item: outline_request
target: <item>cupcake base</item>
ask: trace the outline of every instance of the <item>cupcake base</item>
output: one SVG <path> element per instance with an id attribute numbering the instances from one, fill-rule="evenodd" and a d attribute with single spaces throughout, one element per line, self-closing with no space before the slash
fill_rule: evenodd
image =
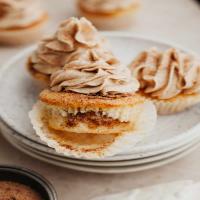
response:
<path id="1" fill-rule="evenodd" d="M 181 112 L 199 103 L 200 103 L 200 94 L 195 94 L 191 95 L 178 95 L 178 96 L 171 99 L 165 100 L 151 99 L 154 103 L 157 109 L 157 113 L 161 115 L 168 115 L 176 113 Z"/>
<path id="2" fill-rule="evenodd" d="M 132 6 L 129 8 L 125 10 L 120 10 L 110 14 L 96 13 L 92 13 L 85 10 L 79 5 L 78 4 L 78 9 L 80 17 L 81 16 L 83 16 L 90 20 L 97 28 L 107 30 L 108 30 L 127 29 L 131 27 L 135 20 L 134 16 L 135 16 L 136 11 L 137 11 L 139 6 L 137 5 Z"/>
<path id="3" fill-rule="evenodd" d="M 28 59 L 26 66 L 28 71 L 33 78 L 37 80 L 46 85 L 48 85 L 50 81 L 50 75 L 47 75 L 39 72 L 34 69 L 32 63 L 31 64 L 30 59 Z"/>
<path id="4" fill-rule="evenodd" d="M 20 27 L 5 29 L 0 29 L 0 42 L 1 44 L 10 45 L 20 45 L 25 44 L 36 41 L 39 39 L 40 39 L 44 32 L 45 26 L 46 23 L 48 19 L 48 15 L 45 13 L 40 20 L 26 27 Z"/>

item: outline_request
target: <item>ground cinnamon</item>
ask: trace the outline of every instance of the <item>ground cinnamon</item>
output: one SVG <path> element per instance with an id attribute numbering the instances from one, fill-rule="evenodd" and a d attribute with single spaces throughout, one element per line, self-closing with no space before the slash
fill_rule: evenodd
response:
<path id="1" fill-rule="evenodd" d="M 28 186 L 25 185 L 20 183 L 8 181 L 0 181 L 0 200 L 42 200 L 42 199 L 39 194 Z"/>

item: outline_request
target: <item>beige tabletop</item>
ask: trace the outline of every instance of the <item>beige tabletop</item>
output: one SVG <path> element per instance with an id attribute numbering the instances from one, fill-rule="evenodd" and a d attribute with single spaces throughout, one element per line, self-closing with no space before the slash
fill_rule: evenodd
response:
<path id="1" fill-rule="evenodd" d="M 200 161 L 199 156 L 200 152 L 200 148 L 195 151 L 188 156 L 180 160 L 166 166 L 143 172 L 117 175 L 104 175 L 79 172 L 61 168 L 47 164 L 32 158 L 20 152 L 14 148 L 0 136 L 0 164 L 9 164 L 23 166 L 35 170 L 43 175 L 52 182 L 56 189 L 60 200 L 85 200 L 98 195 L 120 191 L 142 186 L 146 186 L 158 183 L 177 180 L 191 179 L 200 181 L 200 175 L 199 171 L 200 167 Z M 137 16 L 134 26 L 131 30 L 133 34 L 165 40 L 178 44 L 191 49 L 200 54 L 200 3 L 199 7 L 194 0 L 142 0 L 142 6 Z M 49 26 L 49 32 L 53 32 L 57 22 L 69 16 L 75 15 L 75 11 L 72 0 L 43 0 L 45 5 L 49 11 L 51 18 L 51 22 Z M 25 47 L 14 48 L 0 47 L 0 65 Z"/>

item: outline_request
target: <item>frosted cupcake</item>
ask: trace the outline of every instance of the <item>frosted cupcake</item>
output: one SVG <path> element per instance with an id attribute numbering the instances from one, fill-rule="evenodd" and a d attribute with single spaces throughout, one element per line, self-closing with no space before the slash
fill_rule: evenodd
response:
<path id="1" fill-rule="evenodd" d="M 41 9 L 39 1 L 35 0 L 34 1 L 30 0 L 0 0 L 0 43 L 14 45 L 22 44 L 35 41 L 39 39 L 42 36 L 48 17 L 47 13 Z"/>
<path id="2" fill-rule="evenodd" d="M 137 58 L 135 59 L 131 65 L 131 69 L 134 77 L 140 82 L 140 93 L 144 96 L 152 100 L 155 104 L 157 108 L 159 114 L 170 114 L 182 111 L 200 102 L 200 59 L 199 59 L 192 55 L 189 55 L 177 49 L 169 49 L 164 52 L 159 51 L 154 48 L 139 54 Z"/>
<path id="3" fill-rule="evenodd" d="M 138 10 L 139 4 L 139 0 L 78 0 L 78 9 L 81 16 L 84 16 L 94 23 L 98 28 L 103 29 L 116 29 L 127 28 L 131 26 L 134 20 L 134 16 L 136 11 Z"/>
<path id="4" fill-rule="evenodd" d="M 30 113 L 30 118 L 37 135 L 51 147 L 53 147 L 58 152 L 68 156 L 72 155 L 77 157 L 96 158 L 115 155 L 116 154 L 129 151 L 133 149 L 135 144 L 143 137 L 145 133 L 153 128 L 156 120 L 156 112 L 153 104 L 138 94 L 135 94 L 139 86 L 138 81 L 132 78 L 130 72 L 115 59 L 109 63 L 103 60 L 90 62 L 74 61 L 73 63 L 65 65 L 64 69 L 56 71 L 51 77 L 50 89 L 45 90 L 40 94 L 39 99 Z"/>
<path id="5" fill-rule="evenodd" d="M 89 21 L 84 18 L 79 19 L 75 18 L 69 18 L 60 24 L 57 31 L 52 37 L 43 39 L 38 47 L 32 54 L 28 59 L 28 64 L 27 62 L 28 69 L 32 76 L 39 80 L 41 80 L 48 83 L 50 78 L 51 74 L 58 70 L 63 68 L 66 63 L 73 59 L 78 59 L 77 57 L 80 53 L 84 53 L 85 56 L 87 56 L 87 52 L 89 52 L 95 48 L 97 52 L 104 44 L 104 40 L 99 34 L 93 25 Z"/>

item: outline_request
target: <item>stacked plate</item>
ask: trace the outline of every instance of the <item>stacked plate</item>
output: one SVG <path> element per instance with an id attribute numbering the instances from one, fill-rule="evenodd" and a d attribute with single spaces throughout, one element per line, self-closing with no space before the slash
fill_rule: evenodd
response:
<path id="1" fill-rule="evenodd" d="M 40 140 L 35 134 L 29 121 L 28 113 L 42 88 L 36 81 L 32 80 L 26 71 L 25 64 L 27 56 L 36 47 L 32 47 L 22 52 L 1 68 L 0 75 L 0 89 L 1 93 L 0 104 L 0 112 L 2 133 L 10 143 L 17 148 L 33 157 L 55 165 L 78 170 L 90 172 L 105 173 L 113 173 L 134 172 L 148 169 L 164 165 L 180 158 L 197 148 L 200 143 L 200 106 L 194 107 L 184 112 L 175 115 L 167 116 L 159 116 L 157 124 L 154 130 L 147 136 L 145 140 L 137 144 L 130 153 L 118 155 L 97 160 L 93 159 L 79 159 L 72 157 L 67 157 L 57 153 L 52 149 L 40 141 Z M 127 35 L 120 33 L 105 33 L 110 41 L 114 52 L 125 64 L 128 64 L 138 52 L 156 45 L 159 49 L 164 50 L 172 46 L 164 43 Z"/>

